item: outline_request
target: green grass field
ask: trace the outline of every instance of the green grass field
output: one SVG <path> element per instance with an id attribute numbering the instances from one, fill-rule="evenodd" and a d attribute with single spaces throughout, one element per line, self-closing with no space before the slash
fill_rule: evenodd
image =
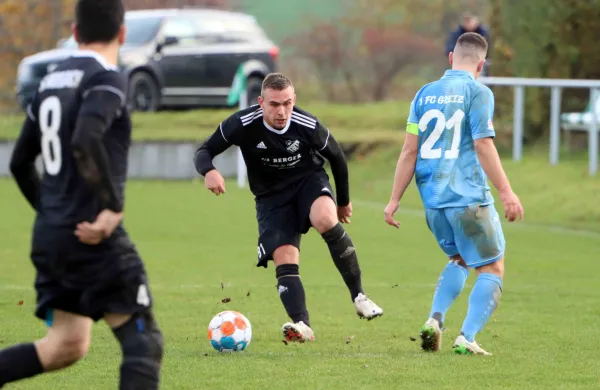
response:
<path id="1" fill-rule="evenodd" d="M 340 141 L 362 141 L 367 140 L 376 141 L 393 139 L 397 137 L 399 129 L 403 129 L 407 118 L 410 102 L 402 101 L 385 102 L 359 105 L 313 102 L 305 104 L 297 103 L 300 107 L 316 115 L 325 126 L 329 127 Z M 134 113 L 132 117 L 134 128 L 132 136 L 136 140 L 175 140 L 198 141 L 203 140 L 215 131 L 220 122 L 236 110 L 230 109 L 205 109 L 179 112 L 175 114 L 171 112 L 143 113 Z M 18 136 L 24 117 L 22 113 L 21 115 L 0 115 L 0 140 L 14 139 Z"/>
<path id="2" fill-rule="evenodd" d="M 319 235 L 311 231 L 303 240 L 301 267 L 311 317 L 317 340 L 311 345 L 283 345 L 278 329 L 287 319 L 276 292 L 274 270 L 255 267 L 257 230 L 252 195 L 246 190 L 238 190 L 230 180 L 227 195 L 215 198 L 205 190 L 201 182 L 129 182 L 127 193 L 126 225 L 147 264 L 159 321 L 166 339 L 162 389 L 269 389 L 512 388 L 600 388 L 598 279 L 600 244 L 600 180 L 587 177 L 585 161 L 573 159 L 551 168 L 543 157 L 530 152 L 522 164 L 505 161 L 506 168 L 527 212 L 524 223 L 503 224 L 508 244 L 506 258 L 507 269 L 501 305 L 477 341 L 495 355 L 489 358 L 454 356 L 449 349 L 462 323 L 473 278 L 471 274 L 465 291 L 448 314 L 446 338 L 440 354 L 421 353 L 417 342 L 411 341 L 427 317 L 435 282 L 446 261 L 425 226 L 416 189 L 413 184 L 400 209 L 400 231 L 384 225 L 382 211 L 389 195 L 397 151 L 380 150 L 367 160 L 352 163 L 351 172 L 354 217 L 347 229 L 358 249 L 366 292 L 386 311 L 382 318 L 369 322 L 358 320 L 343 283 Z M 33 317 L 35 298 L 32 288 L 33 270 L 28 257 L 32 213 L 11 180 L 1 180 L 0 225 L 0 347 L 42 336 L 45 326 Z M 94 327 L 91 351 L 84 361 L 64 371 L 6 387 L 12 389 L 116 389 L 120 359 L 118 345 L 103 322 Z M 223 309 L 239 310 L 250 319 L 255 336 L 245 352 L 231 355 L 219 354 L 208 343 L 205 330 L 212 316 Z M 219 303 L 228 296 L 232 302 Z"/>

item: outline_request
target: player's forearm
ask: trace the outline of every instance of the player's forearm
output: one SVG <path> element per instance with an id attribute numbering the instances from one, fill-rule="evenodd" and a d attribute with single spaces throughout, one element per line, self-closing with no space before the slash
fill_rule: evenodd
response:
<path id="1" fill-rule="evenodd" d="M 404 150 L 401 153 L 397 163 L 395 174 L 393 187 L 390 201 L 393 202 L 398 203 L 401 199 L 413 178 L 416 164 L 417 152 Z"/>
<path id="2" fill-rule="evenodd" d="M 116 187 L 111 179 L 108 157 L 102 139 L 106 126 L 103 120 L 95 117 L 80 117 L 77 122 L 72 141 L 73 153 L 78 169 L 82 177 L 95 192 L 100 200 L 102 209 L 109 209 L 115 212 L 121 212 L 123 207 L 121 199 L 117 194 Z"/>
<path id="3" fill-rule="evenodd" d="M 350 203 L 349 186 L 349 175 L 347 162 L 342 149 L 335 139 L 331 138 L 328 143 L 325 149 L 320 152 L 329 161 L 335 184 L 336 187 L 337 201 L 338 206 L 345 206 Z"/>
<path id="4" fill-rule="evenodd" d="M 496 189 L 501 192 L 511 190 L 510 183 L 501 164 L 500 158 L 496 148 L 491 138 L 485 138 L 481 139 L 475 140 L 475 147 L 478 158 L 483 169 L 486 174 Z"/>
<path id="5" fill-rule="evenodd" d="M 37 210 L 39 200 L 40 188 L 40 179 L 36 170 L 34 163 L 28 163 L 24 165 L 17 165 L 11 161 L 10 168 L 13 176 L 18 186 L 22 193 L 34 210 Z"/>
<path id="6" fill-rule="evenodd" d="M 212 170 L 216 169 L 213 164 L 213 159 L 218 155 L 225 151 L 230 145 L 222 136 L 218 129 L 213 135 L 198 148 L 194 156 L 194 165 L 197 172 L 203 176 Z"/>

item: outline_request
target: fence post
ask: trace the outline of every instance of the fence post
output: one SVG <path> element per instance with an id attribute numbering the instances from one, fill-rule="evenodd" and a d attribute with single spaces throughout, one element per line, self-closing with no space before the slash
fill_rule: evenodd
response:
<path id="1" fill-rule="evenodd" d="M 524 87 L 519 85 L 514 87 L 514 102 L 513 137 L 513 161 L 520 161 L 522 158 L 523 136 L 524 110 Z"/>
<path id="2" fill-rule="evenodd" d="M 551 87 L 550 122 L 550 156 L 549 160 L 551 165 L 555 165 L 559 163 L 560 145 L 560 123 L 561 89 L 560 87 L 554 86 Z"/>
<path id="3" fill-rule="evenodd" d="M 600 101 L 598 100 L 600 97 L 600 90 L 597 88 L 590 88 L 590 104 L 592 116 L 591 127 L 588 137 L 589 165 L 589 173 L 592 177 L 596 175 L 598 168 L 598 114 L 600 114 Z"/>

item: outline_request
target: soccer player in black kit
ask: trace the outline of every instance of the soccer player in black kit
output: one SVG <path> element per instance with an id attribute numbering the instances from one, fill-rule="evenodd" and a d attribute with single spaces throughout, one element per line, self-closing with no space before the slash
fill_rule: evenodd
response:
<path id="1" fill-rule="evenodd" d="M 291 80 L 280 73 L 268 74 L 263 83 L 259 104 L 233 114 L 219 125 L 215 132 L 195 153 L 194 162 L 197 171 L 204 176 L 206 187 L 218 196 L 225 192 L 224 179 L 212 164 L 213 158 L 232 145 L 240 146 L 247 168 L 250 188 L 255 196 L 259 235 L 258 246 L 258 266 L 267 267 L 268 260 L 273 260 L 276 267 L 277 287 L 282 302 L 291 321 L 282 326 L 285 340 L 302 342 L 314 340 L 314 333 L 310 326 L 303 285 L 299 276 L 299 252 L 301 235 L 313 227 L 319 232 L 329 248 L 330 253 L 349 290 L 358 315 L 369 320 L 382 315 L 384 311 L 364 295 L 361 283 L 361 273 L 354 245 L 340 222 L 348 224 L 352 209 L 349 195 L 348 168 L 343 152 L 331 133 L 311 114 L 295 106 L 296 95 Z M 337 190 L 337 210 L 333 194 L 322 156 L 330 162 Z"/>
<path id="2" fill-rule="evenodd" d="M 36 212 L 32 241 L 31 258 L 36 270 L 35 286 L 37 294 L 36 316 L 46 321 L 49 327 L 45 337 L 32 343 L 23 343 L 0 350 L 0 387 L 8 383 L 70 366 L 85 356 L 89 349 L 92 323 L 103 318 L 111 328 L 121 347 L 123 357 L 120 369 L 120 389 L 157 389 L 163 352 L 163 338 L 153 316 L 151 296 L 143 263 L 122 225 L 127 159 L 131 136 L 131 122 L 126 107 L 126 76 L 118 72 L 116 65 L 119 49 L 125 38 L 124 7 L 121 0 L 77 0 L 73 31 L 80 50 L 43 78 L 30 107 L 11 159 L 10 168 L 21 191 Z M 34 163 L 40 153 L 44 163 L 44 174 L 39 178 Z"/>

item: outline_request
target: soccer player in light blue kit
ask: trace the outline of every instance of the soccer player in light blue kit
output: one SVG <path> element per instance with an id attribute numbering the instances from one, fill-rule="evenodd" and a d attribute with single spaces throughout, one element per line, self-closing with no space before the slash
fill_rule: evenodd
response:
<path id="1" fill-rule="evenodd" d="M 421 329 L 422 348 L 426 351 L 439 351 L 446 312 L 461 292 L 471 268 L 475 269 L 477 277 L 469 299 L 468 311 L 460 333 L 453 346 L 453 352 L 461 354 L 491 355 L 477 344 L 475 337 L 482 329 L 499 303 L 503 282 L 505 241 L 499 217 L 487 181 L 488 177 L 499 192 L 507 220 L 511 222 L 523 218 L 523 209 L 505 174 L 493 141 L 495 134 L 493 126 L 494 96 L 490 89 L 475 80 L 481 72 L 488 47 L 484 38 L 477 33 L 465 33 L 458 40 L 454 50 L 448 57 L 453 70 L 447 70 L 442 79 L 421 87 L 411 105 L 406 137 L 397 165 L 391 199 L 385 210 L 385 221 L 398 229 L 399 223 L 393 219 L 401 198 L 414 175 L 425 209 L 426 221 L 438 244 L 450 260 L 438 280 L 429 317 Z"/>

